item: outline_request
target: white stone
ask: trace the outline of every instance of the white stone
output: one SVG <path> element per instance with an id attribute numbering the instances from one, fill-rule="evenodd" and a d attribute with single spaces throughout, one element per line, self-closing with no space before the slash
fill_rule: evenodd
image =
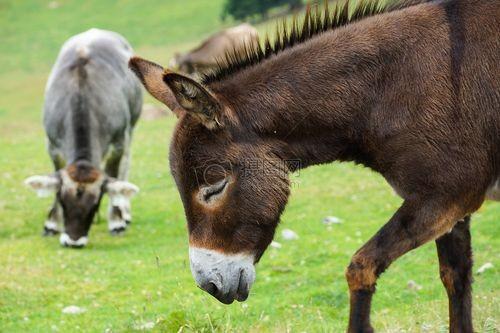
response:
<path id="1" fill-rule="evenodd" d="M 407 284 L 407 288 L 411 290 L 418 291 L 422 289 L 422 286 L 418 284 L 413 280 L 409 280 Z"/>
<path id="2" fill-rule="evenodd" d="M 272 241 L 270 245 L 272 248 L 276 248 L 277 249 L 282 248 L 282 244 L 278 242 L 274 241 Z"/>
<path id="3" fill-rule="evenodd" d="M 295 240 L 299 238 L 297 234 L 293 230 L 289 229 L 283 229 L 281 234 L 284 240 Z"/>
<path id="4" fill-rule="evenodd" d="M 56 1 L 52 1 L 48 3 L 48 8 L 51 9 L 56 9 L 60 7 L 60 4 Z"/>
<path id="5" fill-rule="evenodd" d="M 75 305 L 71 305 L 62 309 L 62 313 L 67 314 L 80 314 L 86 312 L 86 309 L 79 307 Z"/>
<path id="6" fill-rule="evenodd" d="M 142 331 L 146 330 L 150 330 L 154 328 L 155 324 L 154 322 L 146 322 L 142 323 L 139 323 L 133 327 L 135 328 L 133 329 Z"/>
<path id="7" fill-rule="evenodd" d="M 323 219 L 323 224 L 327 225 L 336 224 L 341 224 L 342 222 L 343 221 L 339 218 L 334 216 L 328 216 Z"/>

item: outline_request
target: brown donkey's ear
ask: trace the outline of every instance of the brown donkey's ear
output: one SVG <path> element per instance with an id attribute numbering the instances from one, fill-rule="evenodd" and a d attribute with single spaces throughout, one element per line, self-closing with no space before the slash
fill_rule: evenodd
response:
<path id="1" fill-rule="evenodd" d="M 136 75 L 140 80 L 150 94 L 158 100 L 165 104 L 169 108 L 178 116 L 183 111 L 169 87 L 163 82 L 163 76 L 167 71 L 161 66 L 153 62 L 137 57 L 132 57 L 129 61 L 129 67 Z"/>
<path id="2" fill-rule="evenodd" d="M 223 126 L 220 121 L 221 111 L 221 106 L 217 99 L 204 87 L 201 84 L 190 78 L 176 73 L 166 73 L 163 77 L 164 82 L 168 85 L 182 108 L 199 119 L 207 128 L 212 129 Z"/>

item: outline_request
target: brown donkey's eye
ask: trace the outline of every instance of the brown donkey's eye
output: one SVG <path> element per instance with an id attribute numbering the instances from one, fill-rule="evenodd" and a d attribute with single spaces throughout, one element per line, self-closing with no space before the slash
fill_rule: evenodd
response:
<path id="1" fill-rule="evenodd" d="M 225 180 L 220 181 L 213 185 L 208 186 L 201 189 L 199 195 L 201 200 L 206 203 L 211 204 L 219 198 L 224 192 L 228 184 L 228 179 L 223 179 Z"/>

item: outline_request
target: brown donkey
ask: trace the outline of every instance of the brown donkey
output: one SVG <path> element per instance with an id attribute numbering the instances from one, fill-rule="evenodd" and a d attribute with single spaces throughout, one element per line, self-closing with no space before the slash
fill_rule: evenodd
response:
<path id="1" fill-rule="evenodd" d="M 289 194 L 288 172 L 300 167 L 336 161 L 356 161 L 382 174 L 404 201 L 389 221 L 354 255 L 346 273 L 350 294 L 349 332 L 371 332 L 370 307 L 377 279 L 395 259 L 429 241 L 436 240 L 442 280 L 449 296 L 450 332 L 472 332 L 471 305 L 471 254 L 469 216 L 478 209 L 486 198 L 500 198 L 500 4 L 498 0 L 438 1 L 412 1 L 403 5 L 383 7 L 371 2 L 363 2 L 350 14 L 346 4 L 325 15 L 309 11 L 301 28 L 295 23 L 283 29 L 273 44 L 253 45 L 227 55 L 218 71 L 198 82 L 139 58 L 132 59 L 130 65 L 151 93 L 173 109 L 183 110 L 172 140 L 170 154 L 171 170 L 178 187 L 188 221 L 191 269 L 198 285 L 224 303 L 246 300 L 255 276 L 254 267 L 271 241 Z M 266 168 L 252 168 L 259 162 Z"/>

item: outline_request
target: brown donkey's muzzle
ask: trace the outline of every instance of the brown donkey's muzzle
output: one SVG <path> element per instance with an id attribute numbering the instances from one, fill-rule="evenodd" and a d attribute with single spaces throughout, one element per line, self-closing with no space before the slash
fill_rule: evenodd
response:
<path id="1" fill-rule="evenodd" d="M 246 300 L 249 294 L 250 289 L 255 279 L 254 256 L 251 254 L 227 254 L 217 251 L 194 247 L 190 247 L 189 254 L 192 274 L 198 286 L 225 304 L 231 304 L 235 299 L 241 302 Z"/>

